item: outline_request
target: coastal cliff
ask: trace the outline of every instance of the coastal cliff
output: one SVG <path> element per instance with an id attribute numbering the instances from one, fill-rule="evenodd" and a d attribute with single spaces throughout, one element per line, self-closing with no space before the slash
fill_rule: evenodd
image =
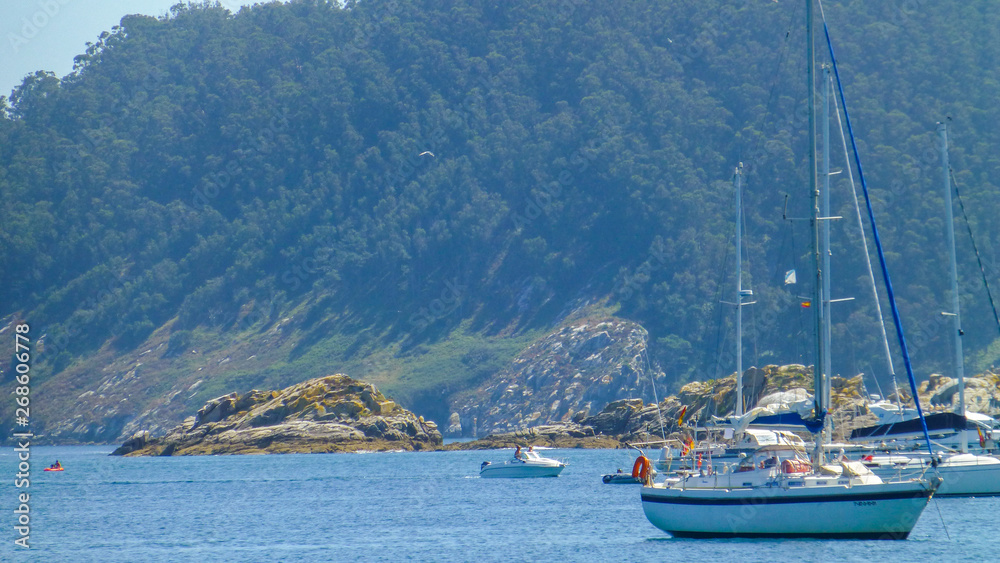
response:
<path id="1" fill-rule="evenodd" d="M 525 431 L 540 426 L 579 424 L 611 403 L 630 398 L 650 400 L 654 397 L 653 384 L 666 388 L 666 376 L 648 361 L 648 332 L 637 323 L 614 317 L 585 319 L 562 327 L 534 343 L 519 354 L 509 366 L 474 389 L 457 395 L 452 404 L 453 409 L 446 431 L 447 435 L 478 436 Z"/>
<path id="2" fill-rule="evenodd" d="M 278 391 L 251 391 L 243 395 L 232 393 L 211 400 L 194 415 L 162 437 L 151 437 L 148 431 L 137 432 L 111 454 L 128 456 L 340 452 L 367 450 L 416 450 L 437 448 L 443 442 L 436 424 L 403 409 L 387 398 L 372 385 L 338 374 L 309 380 Z"/>

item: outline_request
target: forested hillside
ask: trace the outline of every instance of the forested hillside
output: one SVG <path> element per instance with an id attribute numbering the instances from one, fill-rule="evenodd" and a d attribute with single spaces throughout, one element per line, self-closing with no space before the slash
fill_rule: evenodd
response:
<path id="1" fill-rule="evenodd" d="M 124 424 L 140 415 L 166 424 L 221 392 L 281 386 L 338 371 L 375 382 L 419 413 L 440 417 L 450 396 L 479 383 L 545 331 L 592 306 L 641 323 L 649 331 L 651 354 L 673 384 L 731 374 L 734 204 L 731 176 L 738 161 L 745 165 L 746 285 L 754 289 L 756 304 L 747 310 L 747 364 L 811 362 L 808 312 L 799 305 L 809 286 L 782 284 L 786 270 L 807 268 L 808 222 L 783 220 L 808 215 L 803 9 L 802 1 L 638 0 L 624 2 L 367 0 L 359 2 L 296 1 L 245 8 L 234 14 L 217 5 L 178 5 L 167 18 L 128 16 L 76 58 L 75 72 L 63 78 L 39 71 L 0 102 L 0 317 L 32 326 L 37 424 L 85 439 L 115 439 Z M 1000 131 L 1000 12 L 990 0 L 944 3 L 917 1 L 824 3 L 918 373 L 949 370 L 943 199 L 935 122 L 949 119 L 952 166 L 989 281 L 1000 289 Z M 833 296 L 858 298 L 834 309 L 834 372 L 886 376 L 846 173 L 834 180 L 834 237 Z M 964 221 L 958 222 L 966 354 L 975 370 L 999 362 L 1000 342 Z"/>

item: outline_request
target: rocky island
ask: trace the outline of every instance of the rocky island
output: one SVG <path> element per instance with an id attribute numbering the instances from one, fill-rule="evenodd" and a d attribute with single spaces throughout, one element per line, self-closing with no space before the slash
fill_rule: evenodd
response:
<path id="1" fill-rule="evenodd" d="M 287 453 L 350 452 L 362 450 L 410 450 L 435 449 L 443 443 L 436 424 L 400 407 L 371 385 L 339 374 L 309 380 L 278 391 L 251 391 L 242 395 L 232 393 L 211 400 L 193 416 L 161 437 L 151 437 L 148 431 L 140 431 L 124 442 L 112 455 L 135 456 Z"/>

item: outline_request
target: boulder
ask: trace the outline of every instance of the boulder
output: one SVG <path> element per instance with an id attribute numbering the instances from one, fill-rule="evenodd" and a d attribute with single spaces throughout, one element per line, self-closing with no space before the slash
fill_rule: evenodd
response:
<path id="1" fill-rule="evenodd" d="M 148 431 L 139 431 L 134 434 L 112 453 L 112 455 L 126 455 L 132 452 L 141 450 L 152 444 L 153 442 Z"/>

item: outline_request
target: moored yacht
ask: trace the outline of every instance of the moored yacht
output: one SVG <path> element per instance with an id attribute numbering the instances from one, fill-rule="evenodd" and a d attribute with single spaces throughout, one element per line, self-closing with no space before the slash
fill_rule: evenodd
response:
<path id="1" fill-rule="evenodd" d="M 905 539 L 937 487 L 938 480 L 917 479 L 887 483 L 858 462 L 840 461 L 822 466 L 814 471 L 809 461 L 796 456 L 781 458 L 778 454 L 779 447 L 763 448 L 752 456 L 748 456 L 736 467 L 725 466 L 722 471 L 693 473 L 668 483 L 658 483 L 643 487 L 641 498 L 646 517 L 653 525 L 677 537 L 795 537 Z"/>

